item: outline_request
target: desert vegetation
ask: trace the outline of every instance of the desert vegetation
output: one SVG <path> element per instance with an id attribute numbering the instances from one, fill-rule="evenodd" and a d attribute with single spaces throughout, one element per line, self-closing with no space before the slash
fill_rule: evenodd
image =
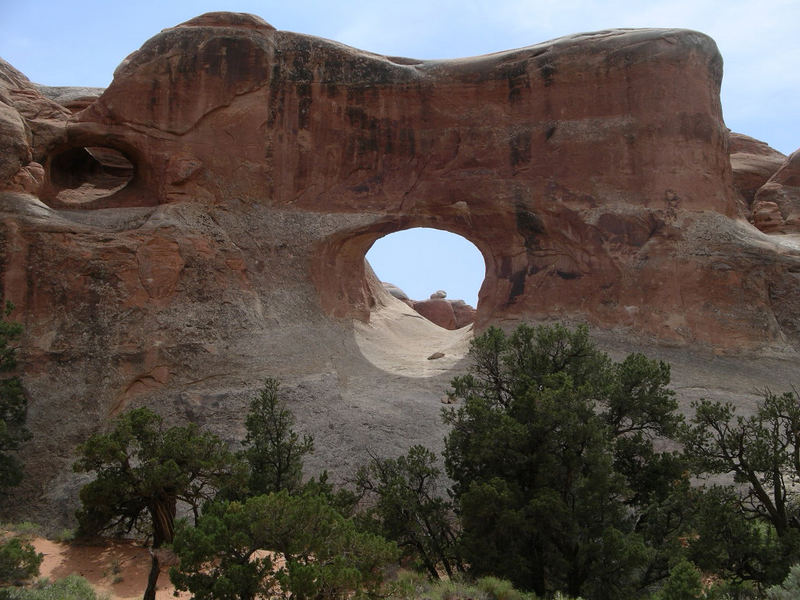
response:
<path id="1" fill-rule="evenodd" d="M 303 458 L 314 451 L 314 439 L 295 430 L 295 418 L 280 398 L 279 382 L 268 378 L 250 404 L 240 447 L 231 449 L 216 436 L 193 425 L 169 426 L 149 408 L 135 408 L 119 416 L 107 433 L 95 434 L 79 446 L 75 470 L 94 477 L 80 492 L 78 536 L 122 535 L 139 537 L 152 547 L 152 565 L 145 598 L 154 598 L 161 549 L 168 548 L 176 558 L 169 575 L 176 588 L 198 599 L 292 598 L 318 600 L 371 597 L 496 600 L 582 598 L 586 600 L 759 599 L 796 598 L 800 587 L 800 398 L 795 390 L 779 394 L 765 390 L 755 413 L 744 417 L 731 405 L 701 400 L 687 419 L 679 412 L 667 364 L 635 353 L 616 363 L 594 345 L 585 328 L 523 325 L 509 335 L 493 327 L 472 342 L 470 372 L 451 381 L 451 402 L 441 416 L 449 426 L 442 458 L 423 446 L 414 446 L 403 456 L 385 457 L 366 451 L 363 465 L 346 486 L 333 486 L 325 474 L 303 479 Z M 35 580 L 41 560 L 24 534 L 5 534 L 0 546 L 0 598 L 95 598 L 94 590 L 78 577 L 52 582 Z M 13 370 L 13 344 L 20 327 L 4 320 L 0 330 L 2 466 L 11 476 L 3 479 L 6 489 L 24 474 L 16 450 L 26 435 L 24 398 Z"/>

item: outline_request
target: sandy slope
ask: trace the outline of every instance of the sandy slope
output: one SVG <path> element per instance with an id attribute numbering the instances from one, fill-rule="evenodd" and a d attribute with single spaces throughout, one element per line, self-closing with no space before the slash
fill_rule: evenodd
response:
<path id="1" fill-rule="evenodd" d="M 383 299 L 384 306 L 372 312 L 369 323 L 354 322 L 356 342 L 364 357 L 380 369 L 390 374 L 416 378 L 426 378 L 441 375 L 452 376 L 454 369 L 466 356 L 473 333 L 471 325 L 454 331 L 444 329 L 430 322 L 404 303 L 391 297 Z M 439 358 L 429 358 L 439 354 Z"/>
<path id="2" fill-rule="evenodd" d="M 127 541 L 109 541 L 102 545 L 83 545 L 59 543 L 41 538 L 34 538 L 32 542 L 38 552 L 45 556 L 40 569 L 40 575 L 54 580 L 63 578 L 71 574 L 78 574 L 85 578 L 101 593 L 107 593 L 112 600 L 124 600 L 141 598 L 145 588 L 150 565 L 150 556 L 147 549 Z M 176 597 L 165 568 L 159 578 L 157 600 L 164 600 L 178 598 L 189 599 L 191 594 L 182 593 Z"/>

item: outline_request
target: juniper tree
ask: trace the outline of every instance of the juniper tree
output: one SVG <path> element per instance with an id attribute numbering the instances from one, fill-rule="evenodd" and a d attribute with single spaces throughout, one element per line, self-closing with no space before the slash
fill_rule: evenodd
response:
<path id="1" fill-rule="evenodd" d="M 149 538 L 153 549 L 172 542 L 178 503 L 184 502 L 198 519 L 201 504 L 213 498 L 219 487 L 232 487 L 230 480 L 238 471 L 238 461 L 217 436 L 200 430 L 195 424 L 167 427 L 162 418 L 147 408 L 136 408 L 120 415 L 111 432 L 92 436 L 78 447 L 78 459 L 74 465 L 75 472 L 95 473 L 95 478 L 80 490 L 81 507 L 77 513 L 80 533 L 95 534 L 103 532 L 141 532 Z M 159 565 L 154 552 L 145 600 L 153 600 Z"/>
<path id="2" fill-rule="evenodd" d="M 680 421 L 673 392 L 668 389 L 669 365 L 635 354 L 615 363 L 593 345 L 585 328 L 569 330 L 561 326 L 532 328 L 523 324 L 510 337 L 495 327 L 473 341 L 470 354 L 474 364 L 468 374 L 454 379 L 452 395 L 459 407 L 445 410 L 445 421 L 452 427 L 445 441 L 445 464 L 461 521 L 464 558 L 476 575 L 492 574 L 507 578 L 520 587 L 545 595 L 560 591 L 599 600 L 633 598 L 669 572 L 669 555 L 678 545 L 683 504 L 679 499 L 688 487 L 678 455 L 655 450 L 656 437 L 673 435 Z"/>

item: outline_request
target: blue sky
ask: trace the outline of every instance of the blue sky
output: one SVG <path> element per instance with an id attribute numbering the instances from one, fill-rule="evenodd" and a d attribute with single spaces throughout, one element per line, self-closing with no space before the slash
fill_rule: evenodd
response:
<path id="1" fill-rule="evenodd" d="M 761 139 L 787 155 L 800 147 L 800 1 L 796 0 L 638 0 L 591 1 L 587 0 L 371 0 L 367 1 L 255 0 L 141 0 L 126 2 L 83 0 L 78 3 L 55 0 L 0 0 L 0 55 L 34 81 L 48 85 L 107 86 L 121 60 L 157 32 L 207 11 L 222 10 L 256 13 L 277 28 L 320 36 L 378 53 L 426 59 L 470 56 L 534 44 L 563 35 L 619 27 L 680 27 L 704 31 L 716 40 L 725 61 L 722 100 L 725 121 L 731 129 Z M 392 266 L 405 260 L 399 255 L 385 264 L 372 263 L 378 275 L 401 286 L 412 296 L 427 297 L 434 289 L 417 291 L 394 275 Z M 464 288 L 438 284 L 450 297 L 473 301 L 483 275 L 482 267 Z M 432 256 L 444 256 L 452 245 L 443 238 L 436 249 L 424 253 L 429 259 L 412 270 L 418 280 L 421 267 L 433 270 Z M 450 271 L 464 249 L 454 247 L 455 257 L 443 261 Z"/>

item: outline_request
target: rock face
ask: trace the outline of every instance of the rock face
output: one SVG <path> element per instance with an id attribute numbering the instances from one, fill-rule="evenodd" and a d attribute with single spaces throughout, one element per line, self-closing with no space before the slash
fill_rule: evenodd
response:
<path id="1" fill-rule="evenodd" d="M 382 282 L 383 287 L 389 294 L 398 299 L 404 301 L 408 301 L 409 297 L 402 289 L 395 285 L 387 282 Z"/>
<path id="2" fill-rule="evenodd" d="M 34 194 L 38 193 L 44 177 L 43 163 L 46 150 L 65 133 L 65 121 L 70 112 L 58 104 L 42 97 L 31 82 L 22 74 L 0 58 L 0 190 L 22 191 Z"/>
<path id="3" fill-rule="evenodd" d="M 752 205 L 756 193 L 781 167 L 786 159 L 785 155 L 774 149 L 764 142 L 760 141 L 748 136 L 731 132 L 729 140 L 729 148 L 734 186 L 743 199 L 743 213 L 749 217 L 751 213 Z"/>
<path id="4" fill-rule="evenodd" d="M 753 208 L 753 222 L 761 231 L 780 233 L 800 233 L 800 149 L 786 159 L 782 165 L 762 187 L 756 192 Z"/>
<path id="5" fill-rule="evenodd" d="M 433 294 L 430 299 L 419 301 L 411 301 L 410 306 L 421 315 L 440 327 L 450 330 L 458 329 L 474 323 L 477 311 L 462 300 L 448 300 L 441 296 Z"/>
<path id="6" fill-rule="evenodd" d="M 452 330 L 457 329 L 457 324 L 454 311 L 451 303 L 447 300 L 443 298 L 431 298 L 427 300 L 413 302 L 412 308 L 428 320 L 445 329 Z"/>
<path id="7" fill-rule="evenodd" d="M 572 36 L 508 52 L 461 60 L 423 61 L 374 55 L 314 37 L 278 31 L 256 16 L 213 13 L 161 32 L 124 61 L 101 96 L 77 114 L 48 99 L 5 62 L 0 68 L 0 283 L 26 330 L 21 351 L 34 440 L 25 451 L 30 475 L 18 496 L 32 512 L 45 506 L 54 519 L 69 518 L 76 483 L 69 471 L 74 445 L 129 405 L 148 404 L 169 418 L 208 424 L 235 441 L 247 401 L 264 376 L 282 377 L 299 421 L 308 424 L 335 475 L 366 447 L 394 450 L 440 438 L 436 417 L 451 351 L 426 348 L 420 361 L 428 379 L 394 374 L 367 361 L 356 336 L 379 307 L 395 300 L 370 276 L 363 257 L 376 238 L 404 228 L 432 226 L 465 236 L 482 251 L 487 273 L 479 295 L 475 327 L 526 320 L 573 320 L 638 339 L 724 352 L 785 349 L 800 344 L 800 302 L 796 301 L 800 250 L 779 236 L 767 236 L 740 219 L 719 98 L 722 60 L 711 38 L 686 30 L 617 30 Z M 111 155 L 130 163 L 128 176 L 110 186 Z M 797 185 L 789 171 L 771 180 L 789 192 Z M 387 402 L 375 401 L 377 381 Z M 436 350 L 445 358 L 425 361 Z"/>
<path id="8" fill-rule="evenodd" d="M 91 87 L 81 87 L 47 86 L 34 84 L 36 89 L 44 96 L 49 99 L 54 101 L 64 107 L 72 113 L 79 112 L 95 101 L 103 92 L 105 88 Z"/>
<path id="9" fill-rule="evenodd" d="M 455 321 L 455 327 L 458 329 L 474 323 L 477 313 L 476 309 L 462 300 L 454 300 L 450 302 L 454 313 Z"/>
<path id="10" fill-rule="evenodd" d="M 433 293 L 428 300 L 419 301 L 411 300 L 403 290 L 390 283 L 382 282 L 383 288 L 392 296 L 402 301 L 428 320 L 440 327 L 450 330 L 458 329 L 471 324 L 475 321 L 476 311 L 472 306 L 468 305 L 462 300 L 445 300 L 447 295 L 445 291 L 441 290 Z"/>

